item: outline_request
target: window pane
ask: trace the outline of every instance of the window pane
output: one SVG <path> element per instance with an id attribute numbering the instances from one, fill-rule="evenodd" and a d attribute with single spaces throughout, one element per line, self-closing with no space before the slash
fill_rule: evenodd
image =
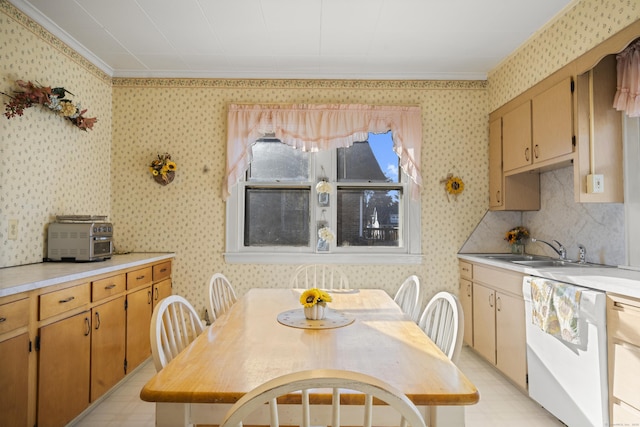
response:
<path id="1" fill-rule="evenodd" d="M 339 181 L 395 182 L 399 182 L 399 159 L 393 150 L 393 144 L 391 136 L 391 132 L 384 134 L 375 134 L 369 133 L 368 141 L 354 143 L 351 147 L 338 149 L 338 163 L 337 168 Z"/>
<path id="2" fill-rule="evenodd" d="M 310 235 L 309 231 L 310 217 L 309 209 L 310 189 L 275 189 L 247 188 L 245 200 L 245 246 L 309 246 Z"/>
<path id="3" fill-rule="evenodd" d="M 249 171 L 249 179 L 252 181 L 309 181 L 309 154 L 300 150 L 297 150 L 277 140 L 258 141 L 252 148 L 253 157 Z"/>
<path id="4" fill-rule="evenodd" d="M 338 214 L 337 241 L 339 246 L 399 246 L 399 231 L 401 226 L 400 221 L 399 203 L 402 192 L 398 189 L 389 190 L 379 189 L 339 189 L 337 204 Z"/>

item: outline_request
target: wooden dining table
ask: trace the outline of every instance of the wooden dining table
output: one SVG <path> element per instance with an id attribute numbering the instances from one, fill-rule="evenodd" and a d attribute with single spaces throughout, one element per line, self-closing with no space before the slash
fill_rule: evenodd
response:
<path id="1" fill-rule="evenodd" d="M 329 291 L 333 300 L 329 305 L 329 313 L 324 321 L 305 321 L 299 300 L 303 289 L 252 289 L 236 302 L 228 312 L 221 316 L 172 361 L 146 383 L 140 394 L 143 401 L 156 402 L 156 426 L 168 426 L 202 424 L 219 424 L 230 407 L 246 393 L 266 381 L 292 372 L 310 369 L 337 369 L 355 371 L 380 378 L 405 393 L 427 417 L 431 406 L 454 405 L 470 405 L 479 402 L 478 390 L 409 317 L 405 315 L 389 295 L 382 290 L 366 289 Z"/>

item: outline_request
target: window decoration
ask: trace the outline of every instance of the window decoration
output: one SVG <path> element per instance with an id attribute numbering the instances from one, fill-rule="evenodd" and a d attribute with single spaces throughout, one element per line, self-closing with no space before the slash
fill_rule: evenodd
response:
<path id="1" fill-rule="evenodd" d="M 10 101 L 5 103 L 5 116 L 10 119 L 16 116 L 22 116 L 25 109 L 32 107 L 34 105 L 41 105 L 57 113 L 69 121 L 83 131 L 92 130 L 97 118 L 89 118 L 84 116 L 87 110 L 82 108 L 80 103 L 75 104 L 70 100 L 64 97 L 68 94 L 74 95 L 63 87 L 50 88 L 51 87 L 33 83 L 30 81 L 17 80 L 16 83 L 22 90 L 16 90 L 13 95 L 3 94 L 11 99 Z"/>
<path id="2" fill-rule="evenodd" d="M 463 181 L 459 176 L 455 176 L 450 172 L 444 179 L 440 180 L 441 185 L 443 183 L 445 187 L 445 191 L 447 196 L 448 201 L 450 201 L 449 195 L 454 197 L 457 201 L 457 196 L 463 192 L 465 186 Z"/>
<path id="3" fill-rule="evenodd" d="M 177 170 L 177 166 L 175 162 L 171 160 L 171 156 L 168 152 L 161 155 L 158 155 L 156 159 L 152 161 L 149 167 L 150 172 L 156 182 L 162 185 L 167 185 L 173 181 L 175 177 L 175 171 Z"/>
<path id="4" fill-rule="evenodd" d="M 382 106 L 331 104 L 321 105 L 302 104 L 288 105 L 250 105 L 230 104 L 228 112 L 227 170 L 222 196 L 225 200 L 231 193 L 232 188 L 241 178 L 250 165 L 252 148 L 256 141 L 268 135 L 288 145 L 304 151 L 319 151 L 351 146 L 355 142 L 367 140 L 368 132 L 385 133 L 391 130 L 393 135 L 393 148 L 400 160 L 400 166 L 415 184 L 412 188 L 412 199 L 419 200 L 421 179 L 420 167 L 420 158 L 422 139 L 421 110 L 416 106 Z"/>
<path id="5" fill-rule="evenodd" d="M 617 91 L 615 95 L 613 106 L 619 111 L 623 111 L 630 117 L 640 117 L 640 38 L 632 43 L 622 52 L 616 56 L 617 62 Z"/>
<path id="6" fill-rule="evenodd" d="M 316 190 L 318 197 L 318 205 L 322 207 L 328 207 L 330 204 L 330 195 L 333 190 L 332 186 L 326 179 L 322 179 L 322 180 L 318 182 L 316 186 Z"/>

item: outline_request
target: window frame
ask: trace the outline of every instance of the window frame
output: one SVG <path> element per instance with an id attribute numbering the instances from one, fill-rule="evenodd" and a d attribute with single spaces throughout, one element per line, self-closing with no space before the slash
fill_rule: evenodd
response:
<path id="1" fill-rule="evenodd" d="M 337 149 L 310 153 L 310 181 L 262 182 L 247 181 L 247 174 L 234 186 L 226 203 L 226 250 L 224 254 L 225 260 L 230 263 L 273 264 L 304 264 L 308 263 L 343 264 L 418 264 L 422 263 L 421 240 L 421 201 L 411 198 L 413 182 L 403 170 L 399 169 L 400 183 L 365 182 L 361 181 L 338 182 L 336 178 L 337 174 Z M 316 252 L 317 233 L 311 232 L 310 247 L 284 247 L 278 246 L 244 247 L 244 208 L 246 187 L 283 188 L 310 188 L 310 230 L 315 230 L 318 221 L 327 221 L 332 230 L 336 233 L 337 215 L 337 188 L 361 187 L 370 187 L 378 189 L 386 187 L 402 188 L 402 201 L 399 209 L 401 217 L 401 247 L 383 246 L 358 246 L 340 247 L 333 241 L 329 252 Z M 330 198 L 330 207 L 318 207 L 315 185 L 323 178 L 327 178 L 333 188 Z"/>

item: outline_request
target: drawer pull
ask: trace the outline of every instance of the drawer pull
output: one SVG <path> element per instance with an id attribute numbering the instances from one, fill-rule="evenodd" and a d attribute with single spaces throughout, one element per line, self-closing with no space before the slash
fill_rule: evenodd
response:
<path id="1" fill-rule="evenodd" d="M 158 302 L 159 294 L 158 288 L 155 288 L 154 291 L 154 300 Z"/>
<path id="2" fill-rule="evenodd" d="M 111 284 L 104 287 L 106 288 L 103 289 L 107 290 L 110 290 L 116 287 L 116 285 L 115 284 Z"/>
<path id="3" fill-rule="evenodd" d="M 86 327 L 87 328 L 85 333 L 84 336 L 86 336 L 90 335 L 91 331 L 91 327 L 90 320 L 88 317 L 85 317 L 85 321 Z"/>
<path id="4" fill-rule="evenodd" d="M 0 323 L 5 322 L 7 319 L 4 317 L 0 317 Z"/>
<path id="5" fill-rule="evenodd" d="M 167 268 L 163 268 L 159 271 L 162 273 L 166 272 L 168 269 Z"/>
<path id="6" fill-rule="evenodd" d="M 95 315 L 96 323 L 95 329 L 98 330 L 100 326 L 100 317 L 99 312 L 96 311 Z"/>
<path id="7" fill-rule="evenodd" d="M 150 289 L 148 292 L 148 304 L 150 305 L 152 302 L 152 293 Z"/>
<path id="8" fill-rule="evenodd" d="M 145 275 L 141 275 L 143 276 L 138 276 L 137 275 L 136 280 L 143 280 L 145 277 Z"/>
<path id="9" fill-rule="evenodd" d="M 71 301 L 75 299 L 75 297 L 73 296 L 71 296 L 65 299 L 59 300 L 59 303 L 66 303 Z"/>

